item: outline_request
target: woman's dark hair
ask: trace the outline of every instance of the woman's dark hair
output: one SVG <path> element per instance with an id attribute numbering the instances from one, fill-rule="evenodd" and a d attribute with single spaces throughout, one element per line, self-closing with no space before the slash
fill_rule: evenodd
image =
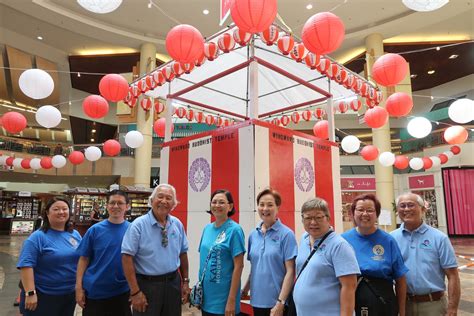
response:
<path id="1" fill-rule="evenodd" d="M 257 195 L 257 204 L 258 204 L 261 198 L 266 195 L 272 195 L 275 201 L 275 203 L 279 208 L 281 205 L 281 197 L 279 193 L 275 190 L 271 188 L 266 188 Z"/>
<path id="2" fill-rule="evenodd" d="M 223 194 L 225 195 L 227 199 L 229 204 L 232 204 L 232 208 L 227 214 L 229 217 L 235 214 L 236 210 L 235 211 L 234 201 L 231 193 L 230 192 L 230 191 L 224 189 L 220 189 L 215 191 L 211 194 L 211 202 L 213 198 L 213 197 L 218 194 Z M 210 211 L 206 211 L 207 213 L 212 214 L 213 213 L 209 210 Z"/>
<path id="3" fill-rule="evenodd" d="M 51 226 L 48 219 L 47 215 L 49 212 L 49 210 L 55 202 L 59 202 L 60 201 L 66 203 L 68 207 L 69 211 L 69 218 L 67 222 L 65 224 L 64 230 L 70 232 L 74 231 L 73 230 L 73 226 L 71 221 L 73 214 L 72 216 L 72 211 L 70 201 L 63 197 L 54 197 L 48 201 L 45 207 L 42 212 L 42 214 L 43 222 L 41 228 L 39 229 L 46 233 Z"/>
<path id="4" fill-rule="evenodd" d="M 120 195 L 118 196 L 123 196 L 127 204 L 131 203 L 127 193 L 121 190 L 113 190 L 107 193 L 107 202 L 109 202 L 111 196 Z"/>
<path id="5" fill-rule="evenodd" d="M 379 216 L 381 212 L 381 206 L 380 202 L 376 197 L 374 194 L 364 194 L 357 196 L 353 201 L 351 207 L 351 214 L 354 215 L 356 205 L 358 201 L 369 200 L 373 202 L 375 207 L 377 217 L 379 217 Z"/>

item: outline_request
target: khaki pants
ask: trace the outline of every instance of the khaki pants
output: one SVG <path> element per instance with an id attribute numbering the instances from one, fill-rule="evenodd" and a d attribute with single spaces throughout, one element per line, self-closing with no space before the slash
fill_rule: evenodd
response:
<path id="1" fill-rule="evenodd" d="M 445 315 L 447 311 L 447 299 L 444 295 L 439 301 L 427 302 L 416 303 L 408 300 L 406 303 L 406 316 L 432 316 Z"/>

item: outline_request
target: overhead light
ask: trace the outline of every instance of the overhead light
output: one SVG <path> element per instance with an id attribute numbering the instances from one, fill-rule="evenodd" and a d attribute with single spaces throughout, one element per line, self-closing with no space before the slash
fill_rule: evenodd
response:
<path id="1" fill-rule="evenodd" d="M 77 74 L 77 77 L 81 77 L 81 75 L 79 71 Z"/>
<path id="2" fill-rule="evenodd" d="M 205 9 L 201 12 L 205 15 L 208 15 L 209 14 L 209 10 L 207 9 Z"/>
<path id="3" fill-rule="evenodd" d="M 122 1 L 123 0 L 77 0 L 78 4 L 82 6 L 85 9 L 94 13 L 100 14 L 104 14 L 109 13 L 114 11 L 121 5 Z"/>
<path id="4" fill-rule="evenodd" d="M 312 4 L 308 4 L 306 7 L 306 9 L 310 10 L 314 7 L 313 6 Z"/>
<path id="5" fill-rule="evenodd" d="M 43 40 L 43 37 L 41 36 L 37 36 L 38 41 L 39 40 Z"/>
<path id="6" fill-rule="evenodd" d="M 426 72 L 429 74 L 430 75 L 435 73 L 435 70 L 430 70 Z"/>
<path id="7" fill-rule="evenodd" d="M 150 0 L 147 6 L 149 9 L 152 7 L 152 1 Z"/>
<path id="8" fill-rule="evenodd" d="M 67 102 L 70 104 L 68 105 L 72 105 L 72 102 L 71 101 Z"/>
<path id="9" fill-rule="evenodd" d="M 440 49 L 439 45 L 438 47 L 437 45 L 436 50 L 439 51 Z"/>
<path id="10" fill-rule="evenodd" d="M 93 142 L 96 140 L 93 138 L 91 138 L 90 141 Z"/>
<path id="11" fill-rule="evenodd" d="M 456 54 L 454 54 L 450 56 L 449 59 L 455 59 L 460 56 Z"/>
<path id="12" fill-rule="evenodd" d="M 95 133 L 96 131 L 96 129 L 92 129 L 91 132 L 91 133 Z"/>
<path id="13" fill-rule="evenodd" d="M 412 74 L 411 73 L 410 78 L 414 79 L 419 75 L 415 74 Z"/>

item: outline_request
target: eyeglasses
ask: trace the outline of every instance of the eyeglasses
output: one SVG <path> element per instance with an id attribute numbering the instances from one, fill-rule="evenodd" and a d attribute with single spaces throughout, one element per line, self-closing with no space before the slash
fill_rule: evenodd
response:
<path id="1" fill-rule="evenodd" d="M 416 207 L 418 205 L 415 203 L 399 203 L 397 207 L 401 209 L 407 208 L 411 209 Z"/>
<path id="2" fill-rule="evenodd" d="M 120 201 L 110 201 L 112 202 L 108 202 L 109 207 L 110 206 L 114 206 L 116 205 L 120 207 L 125 205 L 128 204 Z"/>
<path id="3" fill-rule="evenodd" d="M 165 228 L 160 228 L 162 229 L 161 232 L 162 239 L 161 242 L 162 246 L 166 248 L 168 245 L 169 239 L 168 241 L 167 229 Z"/>
<path id="4" fill-rule="evenodd" d="M 302 218 L 305 222 L 310 223 L 313 221 L 319 223 L 323 222 L 326 217 L 327 216 L 302 216 Z"/>
<path id="5" fill-rule="evenodd" d="M 211 201 L 211 205 L 222 205 L 229 204 L 228 202 L 222 201 Z"/>
<path id="6" fill-rule="evenodd" d="M 360 214 L 366 213 L 370 215 L 376 213 L 376 210 L 374 209 L 357 209 L 354 211 Z"/>

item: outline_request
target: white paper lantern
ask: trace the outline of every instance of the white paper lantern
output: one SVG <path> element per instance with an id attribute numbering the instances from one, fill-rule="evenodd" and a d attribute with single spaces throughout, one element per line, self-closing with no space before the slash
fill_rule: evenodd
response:
<path id="1" fill-rule="evenodd" d="M 53 128 L 59 125 L 61 121 L 61 115 L 60 111 L 56 108 L 50 105 L 46 105 L 41 107 L 40 107 L 35 114 L 36 120 L 40 125 L 46 128 Z"/>
<path id="2" fill-rule="evenodd" d="M 469 99 L 464 98 L 457 100 L 451 104 L 448 110 L 448 114 L 451 119 L 452 120 L 457 123 L 462 124 L 468 123 L 474 120 L 474 101 Z"/>
<path id="3" fill-rule="evenodd" d="M 30 163 L 30 167 L 35 170 L 41 169 L 41 166 L 40 161 L 42 161 L 38 158 L 35 158 L 31 159 Z"/>
<path id="4" fill-rule="evenodd" d="M 7 160 L 8 156 L 2 156 L 4 155 L 0 156 L 0 166 L 2 166 L 6 164 L 6 158 Z"/>
<path id="5" fill-rule="evenodd" d="M 345 137 L 344 137 L 342 141 L 341 142 L 341 146 L 344 151 L 348 153 L 353 153 L 357 151 L 360 147 L 360 141 L 356 136 L 350 135 Z"/>
<path id="6" fill-rule="evenodd" d="M 94 13 L 100 14 L 104 14 L 109 13 L 114 11 L 121 5 L 122 1 L 123 0 L 77 0 L 78 3 L 85 9 Z"/>
<path id="7" fill-rule="evenodd" d="M 65 157 L 61 155 L 54 155 L 52 159 L 52 163 L 53 167 L 58 168 L 62 168 L 66 165 L 67 161 Z"/>
<path id="8" fill-rule="evenodd" d="M 442 153 L 444 154 L 449 158 L 447 159 L 451 159 L 454 155 L 454 153 L 450 151 L 446 151 Z"/>
<path id="9" fill-rule="evenodd" d="M 143 140 L 144 142 L 143 136 L 140 132 L 136 131 L 131 131 L 127 133 L 125 137 L 125 142 L 129 147 L 133 148 L 137 148 L 143 145 Z"/>
<path id="10" fill-rule="evenodd" d="M 420 158 L 412 158 L 409 162 L 409 166 L 414 170 L 418 170 L 422 169 L 424 164 L 423 165 L 423 160 Z"/>
<path id="11" fill-rule="evenodd" d="M 393 153 L 389 152 L 384 152 L 379 155 L 379 161 L 382 166 L 389 167 L 393 165 L 395 161 L 395 156 Z"/>
<path id="12" fill-rule="evenodd" d="M 410 121 L 407 126 L 408 133 L 412 136 L 416 138 L 423 138 L 430 134 L 431 130 L 432 130 L 432 126 L 431 122 L 427 119 L 423 117 L 416 117 L 411 120 Z"/>
<path id="13" fill-rule="evenodd" d="M 100 149 L 98 147 L 94 146 L 89 146 L 91 147 L 86 148 L 85 152 L 85 156 L 87 160 L 92 161 L 96 161 L 100 159 L 102 155 L 102 153 Z"/>
<path id="14" fill-rule="evenodd" d="M 15 158 L 13 161 L 13 165 L 16 169 L 17 168 L 21 169 L 22 167 L 21 168 L 21 163 L 23 159 L 21 158 Z"/>
<path id="15" fill-rule="evenodd" d="M 410 9 L 415 10 L 413 11 L 427 12 L 436 10 L 442 7 L 447 4 L 450 0 L 402 0 L 403 4 Z"/>
<path id="16" fill-rule="evenodd" d="M 432 160 L 433 164 L 432 168 L 433 166 L 433 168 L 438 167 L 441 165 L 441 161 L 439 157 L 435 156 L 430 156 L 432 157 L 428 157 Z"/>
<path id="17" fill-rule="evenodd" d="M 40 69 L 30 69 L 25 71 L 20 75 L 19 80 L 19 86 L 22 92 L 27 96 L 33 99 L 43 99 L 49 96 L 53 92 L 54 88 L 54 82 L 51 76 L 46 72 Z"/>

